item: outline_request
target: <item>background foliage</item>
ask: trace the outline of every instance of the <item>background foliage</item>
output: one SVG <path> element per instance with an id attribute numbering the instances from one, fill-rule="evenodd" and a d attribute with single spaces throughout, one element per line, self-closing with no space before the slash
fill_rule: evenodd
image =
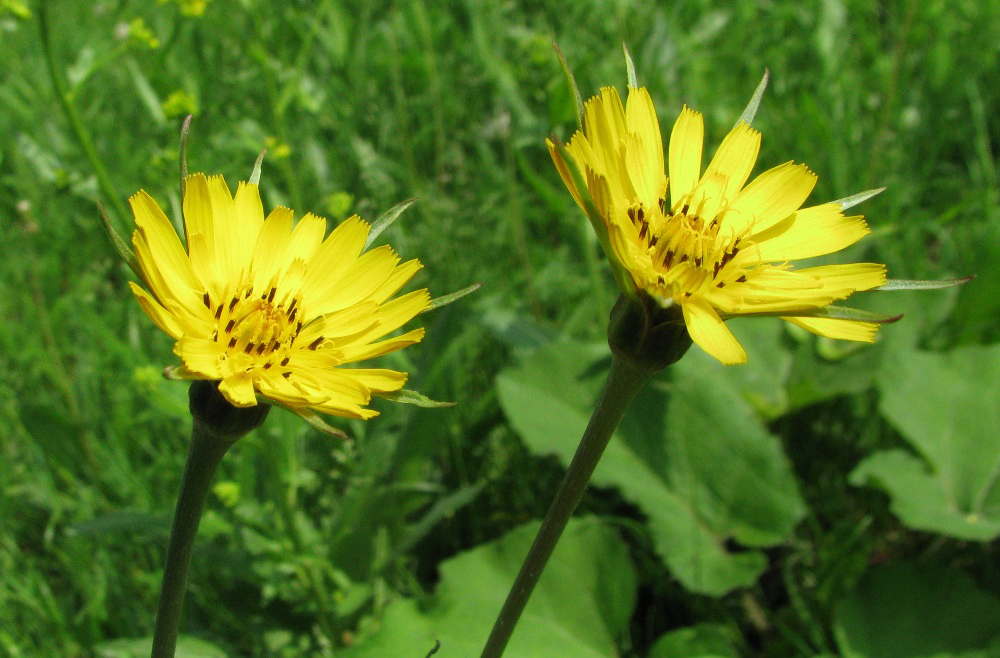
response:
<path id="1" fill-rule="evenodd" d="M 768 67 L 773 79 L 755 123 L 765 134 L 759 170 L 795 158 L 819 173 L 816 202 L 883 185 L 889 190 L 862 206 L 874 234 L 841 258 L 887 262 L 894 278 L 980 277 L 960 290 L 871 295 L 865 306 L 906 315 L 871 348 L 817 340 L 764 320 L 732 323 L 749 348 L 749 365 L 725 369 L 695 350 L 647 387 L 621 428 L 512 646 L 511 656 L 1000 656 L 1000 372 L 998 175 L 1000 8 L 971 0 L 635 3 L 618 0 L 343 2 L 47 2 L 52 62 L 106 171 L 105 191 L 54 91 L 42 42 L 39 4 L 1 0 L 0 28 L 0 397 L 0 653 L 16 656 L 139 656 L 152 624 L 167 532 L 187 439 L 186 390 L 158 375 L 173 360 L 168 340 L 142 315 L 100 230 L 94 201 L 101 197 L 121 231 L 130 226 L 121 204 L 142 187 L 178 217 L 177 136 L 182 115 L 195 114 L 189 150 L 191 169 L 245 180 L 260 149 L 269 149 L 261 185 L 266 206 L 284 204 L 339 220 L 356 211 L 370 220 L 406 196 L 421 199 L 382 239 L 427 265 L 419 283 L 440 295 L 481 280 L 482 291 L 426 318 L 427 341 L 389 360 L 412 373 L 413 388 L 459 406 L 433 411 L 382 404 L 379 419 L 345 426 L 354 442 L 336 443 L 279 411 L 233 450 L 221 468 L 195 555 L 184 627 L 188 655 L 424 656 L 440 639 L 442 655 L 475 655 L 583 425 L 606 362 L 603 332 L 615 289 L 589 229 L 549 163 L 543 138 L 573 130 L 573 106 L 549 41 L 559 41 L 585 95 L 626 80 L 620 44 L 626 42 L 667 126 L 684 102 L 706 113 L 708 141 L 718 144 Z"/>

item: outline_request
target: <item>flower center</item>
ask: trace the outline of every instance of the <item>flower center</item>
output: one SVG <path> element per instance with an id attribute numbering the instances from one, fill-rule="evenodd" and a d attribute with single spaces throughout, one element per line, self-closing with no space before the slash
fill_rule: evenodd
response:
<path id="1" fill-rule="evenodd" d="M 212 338 L 223 347 L 227 359 L 243 355 L 237 359 L 241 361 L 249 357 L 247 368 L 260 367 L 267 368 L 280 359 L 283 366 L 287 361 L 286 356 L 295 338 L 303 327 L 298 297 L 291 296 L 277 297 L 277 287 L 272 286 L 260 294 L 256 294 L 252 285 L 240 290 L 226 302 L 214 304 L 208 292 L 203 297 L 206 306 L 213 310 L 217 326 Z"/>
<path id="2" fill-rule="evenodd" d="M 720 233 L 720 214 L 708 222 L 686 203 L 680 202 L 672 209 L 666 208 L 665 199 L 660 199 L 657 208 L 644 208 L 641 204 L 628 209 L 628 215 L 638 232 L 638 236 L 651 261 L 657 294 L 670 298 L 681 294 L 688 296 L 711 286 L 722 288 L 730 281 L 746 282 L 747 269 L 733 266 L 732 262 L 739 252 L 754 245 L 745 234 Z"/>

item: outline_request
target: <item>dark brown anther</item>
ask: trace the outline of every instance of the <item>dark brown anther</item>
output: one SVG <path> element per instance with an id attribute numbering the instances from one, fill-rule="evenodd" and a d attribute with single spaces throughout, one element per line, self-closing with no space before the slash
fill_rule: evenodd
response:
<path id="1" fill-rule="evenodd" d="M 203 301 L 207 308 L 211 309 L 211 303 L 209 293 L 206 291 L 203 296 Z"/>
<path id="2" fill-rule="evenodd" d="M 268 303 L 272 303 L 274 298 L 276 294 L 276 288 L 272 287 L 269 292 L 269 293 L 266 298 Z"/>
<path id="3" fill-rule="evenodd" d="M 262 343 L 255 349 L 256 353 L 258 356 L 262 354 L 267 349 L 267 345 L 266 343 Z"/>
<path id="4" fill-rule="evenodd" d="M 236 337 L 232 337 L 230 341 L 229 340 L 228 348 L 233 349 L 236 345 L 237 341 Z"/>
<path id="5" fill-rule="evenodd" d="M 225 331 L 226 333 L 230 333 L 233 329 L 235 325 L 235 319 L 230 319 L 226 326 Z"/>
<path id="6" fill-rule="evenodd" d="M 253 342 L 248 342 L 243 351 L 244 351 L 245 354 L 250 355 L 255 345 Z"/>
<path id="7" fill-rule="evenodd" d="M 735 280 L 738 282 L 743 283 L 747 281 L 747 279 L 745 275 L 742 275 Z"/>
<path id="8" fill-rule="evenodd" d="M 232 312 L 239 300 L 239 298 L 238 297 L 234 297 L 231 301 L 229 305 L 229 312 Z"/>
<path id="9" fill-rule="evenodd" d="M 287 365 L 289 362 L 289 357 L 287 356 L 285 357 L 284 357 L 280 363 L 281 366 L 287 366 Z"/>
<path id="10" fill-rule="evenodd" d="M 214 318 L 218 321 L 221 317 L 223 310 L 224 307 L 221 303 L 217 308 L 215 312 Z"/>
<path id="11" fill-rule="evenodd" d="M 316 339 L 310 343 L 307 347 L 307 349 L 314 350 L 323 342 L 324 338 L 321 336 Z"/>

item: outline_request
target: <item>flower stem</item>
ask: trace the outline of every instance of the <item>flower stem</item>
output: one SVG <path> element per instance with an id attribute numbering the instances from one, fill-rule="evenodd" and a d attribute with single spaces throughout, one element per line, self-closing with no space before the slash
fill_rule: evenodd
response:
<path id="1" fill-rule="evenodd" d="M 545 518 L 514 582 L 482 653 L 482 658 L 501 658 L 518 621 L 554 549 L 572 514 L 578 505 L 593 473 L 612 435 L 630 402 L 653 373 L 614 356 L 605 387 L 597 403 L 590 421 Z"/>
<path id="2" fill-rule="evenodd" d="M 193 419 L 192 438 L 179 493 L 169 541 L 152 646 L 151 658 L 174 658 L 181 612 L 193 546 L 203 509 L 214 474 L 224 455 L 234 443 L 263 422 L 270 407 L 262 404 L 247 408 L 236 408 L 229 404 L 218 391 L 216 382 L 195 380 L 189 390 L 189 406 Z"/>
<path id="3" fill-rule="evenodd" d="M 219 437 L 197 421 L 192 432 L 192 438 L 178 498 L 168 547 L 153 641 L 152 658 L 174 658 L 181 612 L 193 546 L 205 502 L 216 470 L 226 452 L 236 441 L 230 437 Z"/>

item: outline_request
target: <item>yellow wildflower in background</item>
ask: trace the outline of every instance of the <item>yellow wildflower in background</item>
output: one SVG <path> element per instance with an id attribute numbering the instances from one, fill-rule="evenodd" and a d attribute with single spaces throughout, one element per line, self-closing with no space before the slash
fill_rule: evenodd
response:
<path id="1" fill-rule="evenodd" d="M 658 120 L 648 90 L 632 86 L 624 107 L 615 88 L 604 88 L 584 105 L 583 131 L 575 134 L 565 149 L 581 173 L 593 204 L 606 226 L 611 258 L 616 258 L 636 288 L 625 293 L 647 295 L 663 307 L 679 306 L 692 341 L 724 364 L 745 363 L 747 354 L 723 322 L 736 315 L 773 314 L 819 335 L 855 341 L 873 341 L 878 324 L 857 320 L 809 316 L 818 310 L 857 291 L 874 288 L 886 283 L 885 266 L 878 264 L 827 265 L 794 270 L 789 261 L 828 254 L 851 245 L 870 232 L 862 216 L 844 217 L 839 202 L 801 208 L 818 179 L 805 165 L 790 162 L 770 169 L 746 184 L 757 158 L 762 135 L 744 122 L 738 123 L 723 141 L 707 168 L 702 172 L 703 115 L 684 106 L 671 133 L 666 162 Z M 549 150 L 561 176 L 578 204 L 586 211 L 588 206 L 557 146 L 549 140 Z"/>
<path id="2" fill-rule="evenodd" d="M 365 407 L 372 396 L 400 391 L 408 375 L 388 369 L 345 367 L 419 342 L 425 333 L 421 327 L 391 338 L 383 338 L 427 308 L 431 299 L 424 288 L 390 300 L 422 266 L 416 259 L 403 262 L 388 245 L 363 252 L 370 226 L 356 215 L 345 220 L 326 237 L 327 220 L 309 213 L 293 225 L 293 210 L 277 206 L 265 219 L 257 184 L 241 182 L 234 198 L 222 177 L 197 174 L 187 178 L 183 206 L 187 251 L 157 203 L 142 190 L 130 199 L 137 227 L 132 237 L 138 266 L 147 289 L 131 283 L 131 289 L 150 318 L 176 341 L 174 349 L 182 364 L 175 373 L 185 379 L 220 380 L 219 391 L 236 407 L 257 405 L 259 395 L 309 418 L 313 410 L 341 417 L 370 418 L 378 413 Z"/>

